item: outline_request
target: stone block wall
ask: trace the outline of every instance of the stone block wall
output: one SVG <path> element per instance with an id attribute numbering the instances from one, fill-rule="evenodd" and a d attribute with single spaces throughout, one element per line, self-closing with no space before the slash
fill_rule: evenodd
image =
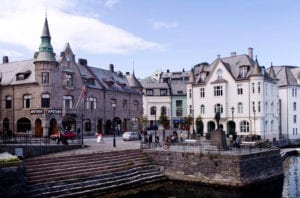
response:
<path id="1" fill-rule="evenodd" d="M 176 152 L 148 150 L 149 151 L 145 151 L 157 164 L 165 175 L 172 180 L 176 180 L 201 183 L 215 185 L 228 186 L 232 186 L 236 187 L 249 185 L 267 181 L 284 176 L 283 175 L 282 162 L 280 156 L 279 150 L 269 150 L 260 152 L 245 154 L 223 154 L 222 152 L 216 153 L 198 153 Z"/>

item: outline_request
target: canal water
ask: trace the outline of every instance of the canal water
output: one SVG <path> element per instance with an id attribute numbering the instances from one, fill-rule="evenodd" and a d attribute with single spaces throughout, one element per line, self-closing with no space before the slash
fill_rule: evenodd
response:
<path id="1" fill-rule="evenodd" d="M 252 188 L 235 189 L 237 188 L 222 188 L 203 186 L 178 182 L 172 182 L 170 181 L 159 184 L 152 185 L 131 191 L 129 194 L 122 196 L 115 196 L 113 197 L 132 198 L 199 198 L 257 198 L 261 197 L 282 198 L 300 198 L 300 155 L 296 156 L 292 156 L 285 160 L 284 165 L 284 178 L 261 185 L 250 187 Z"/>

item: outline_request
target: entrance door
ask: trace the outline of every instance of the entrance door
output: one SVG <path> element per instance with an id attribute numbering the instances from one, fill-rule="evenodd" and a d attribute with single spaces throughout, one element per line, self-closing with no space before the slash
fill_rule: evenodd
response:
<path id="1" fill-rule="evenodd" d="M 42 123 L 41 119 L 36 119 L 35 124 L 35 136 L 38 137 L 42 137 L 43 136 L 43 132 Z"/>

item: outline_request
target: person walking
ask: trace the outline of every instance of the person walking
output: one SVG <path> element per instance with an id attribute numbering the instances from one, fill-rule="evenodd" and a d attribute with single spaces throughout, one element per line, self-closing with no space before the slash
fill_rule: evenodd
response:
<path id="1" fill-rule="evenodd" d="M 102 132 L 100 130 L 97 135 L 97 142 L 100 143 L 104 143 L 103 136 Z"/>

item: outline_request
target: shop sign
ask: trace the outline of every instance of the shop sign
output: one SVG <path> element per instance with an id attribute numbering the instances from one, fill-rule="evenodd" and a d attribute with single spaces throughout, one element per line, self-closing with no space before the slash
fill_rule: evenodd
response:
<path id="1" fill-rule="evenodd" d="M 60 109 L 48 109 L 47 113 L 50 114 L 62 114 L 62 110 Z"/>
<path id="2" fill-rule="evenodd" d="M 42 109 L 31 109 L 30 112 L 32 114 L 44 114 L 44 110 Z"/>

